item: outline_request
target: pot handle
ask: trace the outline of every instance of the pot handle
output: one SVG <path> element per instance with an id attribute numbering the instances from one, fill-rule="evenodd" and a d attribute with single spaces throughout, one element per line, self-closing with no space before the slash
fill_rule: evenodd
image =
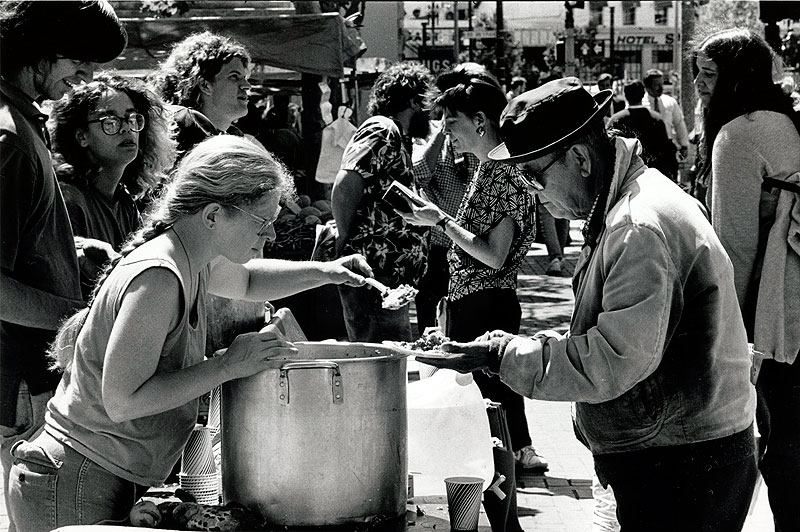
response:
<path id="1" fill-rule="evenodd" d="M 323 369 L 332 371 L 332 402 L 335 404 L 343 404 L 343 388 L 342 379 L 338 363 L 330 361 L 300 361 L 288 362 L 282 365 L 279 370 L 279 401 L 281 405 L 289 405 L 289 370 L 312 369 Z"/>

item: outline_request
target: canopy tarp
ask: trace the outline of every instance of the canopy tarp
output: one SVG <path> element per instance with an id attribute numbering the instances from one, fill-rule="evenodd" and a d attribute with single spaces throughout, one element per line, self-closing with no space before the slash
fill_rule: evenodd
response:
<path id="1" fill-rule="evenodd" d="M 154 69 L 161 60 L 167 56 L 172 46 L 189 35 L 207 30 L 233 38 L 243 44 L 251 55 L 254 63 L 268 65 L 289 70 L 338 78 L 343 77 L 343 66 L 352 56 L 353 46 L 345 32 L 345 22 L 337 12 L 308 15 L 286 15 L 270 17 L 246 17 L 224 18 L 220 17 L 168 18 L 155 19 L 147 18 L 122 19 L 128 33 L 128 46 L 120 57 L 104 66 L 121 70 L 139 70 Z"/>

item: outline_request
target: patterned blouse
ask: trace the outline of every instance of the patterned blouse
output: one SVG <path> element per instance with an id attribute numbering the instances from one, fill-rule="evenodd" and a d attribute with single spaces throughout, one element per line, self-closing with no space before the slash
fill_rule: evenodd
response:
<path id="1" fill-rule="evenodd" d="M 362 253 L 372 267 L 376 276 L 386 279 L 391 286 L 402 284 L 417 285 L 427 268 L 428 228 L 407 224 L 382 198 L 392 181 L 396 180 L 408 186 L 413 186 L 410 146 L 404 140 L 399 124 L 387 117 L 375 116 L 365 121 L 356 132 L 345 149 L 340 169 L 357 172 L 364 180 L 364 193 L 355 213 L 352 237 L 344 244 L 343 253 Z"/>
<path id="2" fill-rule="evenodd" d="M 472 293 L 491 288 L 507 288 L 516 289 L 518 268 L 534 241 L 536 224 L 534 199 L 517 177 L 517 169 L 513 166 L 489 160 L 479 166 L 460 206 L 456 220 L 460 226 L 481 237 L 485 237 L 504 217 L 511 216 L 519 229 L 512 242 L 505 262 L 500 269 L 493 269 L 470 255 L 456 244 L 451 245 L 448 254 L 449 269 L 451 277 L 448 296 L 453 302 Z"/>

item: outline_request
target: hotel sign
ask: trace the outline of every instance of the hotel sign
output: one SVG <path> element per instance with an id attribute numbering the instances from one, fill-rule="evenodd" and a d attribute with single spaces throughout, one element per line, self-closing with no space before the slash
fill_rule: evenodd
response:
<path id="1" fill-rule="evenodd" d="M 674 33 L 661 33 L 657 34 L 619 34 L 615 35 L 615 44 L 636 45 L 654 44 L 671 45 L 675 43 L 675 38 Z"/>

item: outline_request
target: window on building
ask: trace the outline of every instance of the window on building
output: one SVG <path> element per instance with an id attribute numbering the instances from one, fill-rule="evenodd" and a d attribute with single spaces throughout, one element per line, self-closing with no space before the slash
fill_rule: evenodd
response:
<path id="1" fill-rule="evenodd" d="M 606 2 L 593 2 L 595 1 L 589 3 L 590 15 L 589 26 L 603 26 L 603 8 Z"/>
<path id="2" fill-rule="evenodd" d="M 615 48 L 615 53 L 618 61 L 622 63 L 624 72 L 623 73 L 624 79 L 642 79 L 642 53 L 640 48 L 635 45 L 620 45 Z"/>
<path id="3" fill-rule="evenodd" d="M 665 73 L 665 84 L 671 83 L 670 82 L 668 74 L 674 67 L 674 53 L 672 45 L 660 44 L 662 45 L 655 45 L 652 51 L 651 59 L 653 68 L 656 68 Z"/>
<path id="4" fill-rule="evenodd" d="M 623 25 L 636 25 L 636 10 L 640 3 L 641 2 L 635 1 L 622 1 L 622 21 Z"/>
<path id="5" fill-rule="evenodd" d="M 668 9 L 672 6 L 672 2 L 668 0 L 666 1 L 660 0 L 654 2 L 654 19 L 655 25 L 666 26 L 668 23 Z"/>

